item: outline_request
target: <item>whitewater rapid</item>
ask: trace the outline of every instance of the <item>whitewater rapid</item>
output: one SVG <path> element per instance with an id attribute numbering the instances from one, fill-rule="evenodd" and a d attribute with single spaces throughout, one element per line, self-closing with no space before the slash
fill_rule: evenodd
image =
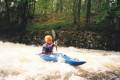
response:
<path id="1" fill-rule="evenodd" d="M 120 66 L 120 60 L 119 62 L 120 56 L 120 52 L 110 51 L 96 50 L 84 49 L 80 49 L 73 47 L 58 47 L 58 51 L 54 50 L 55 53 L 64 53 L 71 57 L 81 60 L 85 60 L 87 63 L 84 64 L 76 67 L 72 66 L 71 65 L 59 62 L 47 62 L 41 59 L 40 58 L 37 54 L 39 54 L 41 51 L 41 46 L 28 45 L 22 44 L 17 43 L 5 42 L 0 41 L 0 80 L 88 80 L 77 74 L 82 74 L 82 71 L 93 72 L 98 72 L 111 71 L 111 66 L 117 67 Z M 81 72 L 79 71 L 82 70 Z"/>

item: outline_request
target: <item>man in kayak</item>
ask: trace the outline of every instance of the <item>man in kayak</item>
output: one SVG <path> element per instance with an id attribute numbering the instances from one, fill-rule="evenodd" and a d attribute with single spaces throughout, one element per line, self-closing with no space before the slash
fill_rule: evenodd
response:
<path id="1" fill-rule="evenodd" d="M 53 52 L 53 47 L 58 45 L 55 43 L 53 43 L 53 39 L 51 35 L 46 35 L 44 39 L 45 43 L 43 44 L 42 53 L 43 54 L 52 54 Z"/>

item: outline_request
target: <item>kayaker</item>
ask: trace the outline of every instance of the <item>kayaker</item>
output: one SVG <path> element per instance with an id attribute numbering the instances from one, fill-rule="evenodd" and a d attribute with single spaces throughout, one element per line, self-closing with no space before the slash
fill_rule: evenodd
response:
<path id="1" fill-rule="evenodd" d="M 44 43 L 45 42 L 42 47 L 42 54 L 52 54 L 53 53 L 53 49 L 55 45 L 56 46 L 58 45 L 55 43 L 53 43 L 53 37 L 50 35 L 46 35 L 44 39 Z"/>

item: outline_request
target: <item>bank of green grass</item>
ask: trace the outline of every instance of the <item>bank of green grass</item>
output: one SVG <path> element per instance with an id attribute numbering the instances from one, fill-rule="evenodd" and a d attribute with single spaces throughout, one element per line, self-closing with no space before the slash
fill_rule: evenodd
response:
<path id="1" fill-rule="evenodd" d="M 27 28 L 28 31 L 35 31 L 44 30 L 48 30 L 55 29 L 56 30 L 68 28 L 72 26 L 72 22 L 68 21 L 57 21 L 53 22 L 43 22 L 45 23 L 36 22 L 30 23 Z"/>

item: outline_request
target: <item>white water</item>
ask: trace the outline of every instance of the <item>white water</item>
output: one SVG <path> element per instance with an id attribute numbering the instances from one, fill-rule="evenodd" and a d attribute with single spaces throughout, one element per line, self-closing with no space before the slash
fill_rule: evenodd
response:
<path id="1" fill-rule="evenodd" d="M 119 62 L 120 56 L 120 52 L 109 51 L 95 50 L 83 49 L 79 49 L 72 47 L 58 47 L 58 51 L 56 51 L 54 50 L 55 53 L 65 53 L 70 56 L 74 58 L 87 61 L 87 63 L 83 65 L 78 66 L 77 68 L 73 66 L 63 63 L 58 62 L 56 63 L 52 62 L 48 62 L 41 60 L 37 54 L 40 53 L 41 49 L 41 47 L 32 46 L 28 46 L 23 44 L 18 44 L 7 42 L 3 43 L 5 42 L 0 41 L 0 80 L 86 80 L 86 79 L 76 75 L 78 74 L 76 73 L 80 73 L 78 69 L 81 69 L 90 72 L 100 72 L 109 71 L 112 69 L 106 66 L 107 65 L 111 65 L 115 67 L 116 67 L 120 66 L 120 60 Z"/>

